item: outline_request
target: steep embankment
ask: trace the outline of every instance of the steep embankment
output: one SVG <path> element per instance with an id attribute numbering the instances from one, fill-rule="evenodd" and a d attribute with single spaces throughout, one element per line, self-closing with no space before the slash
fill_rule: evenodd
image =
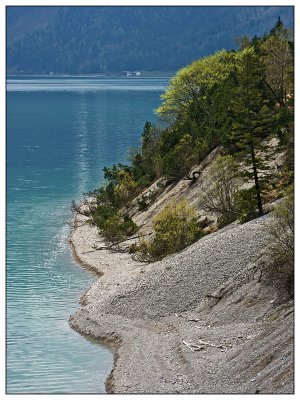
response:
<path id="1" fill-rule="evenodd" d="M 151 236 L 153 233 L 152 223 L 154 218 L 172 201 L 178 202 L 185 199 L 196 209 L 199 219 L 199 223 L 205 232 L 211 232 L 217 230 L 217 215 L 204 209 L 203 204 L 203 199 L 208 188 L 214 185 L 215 175 L 212 171 L 217 158 L 222 152 L 222 147 L 217 147 L 198 165 L 194 166 L 188 175 L 190 179 L 195 172 L 197 179 L 193 180 L 185 178 L 170 184 L 166 184 L 165 180 L 161 179 L 153 184 L 133 200 L 130 206 L 126 211 L 133 219 L 134 222 L 140 227 L 139 232 L 140 235 Z M 266 159 L 266 164 L 269 168 L 268 173 L 275 177 L 279 177 L 279 172 L 286 162 L 286 153 L 284 150 L 278 151 L 279 140 L 273 137 L 267 139 L 264 143 L 268 149 L 263 153 L 257 153 Z M 140 210 L 139 203 L 143 198 L 146 199 L 147 206 L 142 210 Z M 249 188 L 249 184 L 240 180 L 239 189 Z M 269 193 L 269 200 L 273 201 L 275 197 L 272 198 L 272 193 Z M 270 208 L 270 204 L 265 204 L 265 209 Z M 129 246 L 130 242 L 126 242 L 125 246 Z"/>
<path id="2" fill-rule="evenodd" d="M 293 304 L 275 282 L 270 282 L 267 271 L 267 263 L 264 256 L 259 257 L 266 244 L 265 221 L 271 217 L 266 216 L 242 225 L 235 224 L 203 238 L 182 252 L 150 265 L 132 262 L 128 254 L 110 253 L 106 250 L 96 252 L 91 248 L 99 239 L 96 228 L 83 223 L 88 218 L 77 214 L 77 227 L 72 234 L 71 242 L 78 258 L 82 263 L 104 273 L 81 299 L 81 307 L 70 319 L 71 327 L 84 335 L 109 342 L 114 347 L 115 359 L 114 369 L 107 381 L 107 391 L 118 393 L 293 393 Z"/>

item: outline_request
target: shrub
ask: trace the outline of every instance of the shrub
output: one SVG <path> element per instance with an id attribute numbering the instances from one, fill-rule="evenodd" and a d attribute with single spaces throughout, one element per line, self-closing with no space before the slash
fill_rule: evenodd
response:
<path id="1" fill-rule="evenodd" d="M 238 175 L 238 165 L 232 156 L 228 155 L 226 156 L 218 156 L 210 170 L 210 180 L 208 185 L 203 190 L 203 195 L 200 204 L 203 209 L 209 212 L 215 213 L 218 217 L 218 222 L 219 226 L 224 226 L 233 221 L 237 218 L 237 212 L 235 204 L 235 197 L 237 194 L 238 188 L 240 184 L 240 179 Z"/>
<path id="2" fill-rule="evenodd" d="M 97 208 L 93 211 L 92 216 L 94 220 L 94 221 L 99 229 L 103 229 L 107 220 L 117 214 L 117 210 L 113 205 L 104 203 L 97 206 Z"/>
<path id="3" fill-rule="evenodd" d="M 216 160 L 211 167 L 210 172 L 210 181 L 206 188 L 203 188 L 203 196 L 199 203 L 204 210 L 214 213 L 218 216 L 218 224 L 220 228 L 238 219 L 240 223 L 244 223 L 258 216 L 256 190 L 255 192 L 255 187 L 239 190 L 241 183 L 241 178 L 239 170 L 239 165 L 232 155 L 225 156 L 218 156 Z"/>
<path id="4" fill-rule="evenodd" d="M 109 217 L 105 222 L 102 231 L 103 236 L 109 241 L 113 243 L 119 242 L 125 240 L 126 237 L 130 237 L 132 235 L 137 231 L 137 227 L 130 217 L 121 215 L 118 211 L 117 213 Z"/>
<path id="5" fill-rule="evenodd" d="M 128 237 L 132 235 L 136 232 L 138 228 L 137 226 L 127 214 L 123 215 L 118 209 L 113 206 L 109 204 L 102 204 L 97 206 L 92 215 L 94 221 L 104 237 L 109 241 L 113 243 L 121 241 Z"/>
<path id="6" fill-rule="evenodd" d="M 140 199 L 139 198 L 137 202 L 138 206 L 138 210 L 141 211 L 145 211 L 147 208 L 148 207 L 147 198 L 145 195 L 142 195 Z"/>
<path id="7" fill-rule="evenodd" d="M 269 237 L 269 252 L 273 270 L 277 273 L 285 274 L 287 278 L 292 280 L 294 275 L 294 203 L 293 186 L 290 186 L 287 191 L 285 199 L 281 203 L 276 206 L 273 214 L 274 218 L 267 224 L 267 229 Z"/>
<path id="8" fill-rule="evenodd" d="M 257 199 L 256 195 L 255 186 L 249 189 L 245 189 L 241 190 L 235 194 L 234 199 L 236 214 L 238 218 L 240 223 L 242 224 L 255 218 L 258 216 L 257 203 Z"/>
<path id="9" fill-rule="evenodd" d="M 166 153 L 162 158 L 162 171 L 165 176 L 178 180 L 189 172 L 190 168 L 198 161 L 198 159 L 195 148 L 195 144 L 192 137 L 188 134 L 184 134 L 179 140 L 172 150 Z"/>
<path id="10" fill-rule="evenodd" d="M 97 192 L 97 198 L 98 204 L 105 203 L 110 203 L 117 208 L 120 208 L 127 205 L 129 201 L 133 199 L 137 195 L 139 191 L 139 186 L 133 177 L 131 167 L 121 164 L 117 164 L 110 168 L 104 167 L 103 169 L 105 178 L 108 182 L 108 184 L 99 188 Z"/>
<path id="11" fill-rule="evenodd" d="M 150 242 L 143 241 L 140 245 L 139 250 L 143 257 L 153 260 L 161 259 L 169 254 L 180 251 L 194 242 L 201 237 L 201 231 L 197 219 L 197 212 L 193 207 L 189 206 L 187 200 L 183 200 L 178 202 L 173 202 L 166 206 L 156 217 L 153 222 L 153 226 L 155 234 L 154 239 Z"/>
<path id="12" fill-rule="evenodd" d="M 117 203 L 120 206 L 125 206 L 130 200 L 134 198 L 137 193 L 138 187 L 137 183 L 134 180 L 132 176 L 128 171 L 123 170 L 118 172 L 118 178 L 117 183 L 114 189 L 114 192 Z"/>

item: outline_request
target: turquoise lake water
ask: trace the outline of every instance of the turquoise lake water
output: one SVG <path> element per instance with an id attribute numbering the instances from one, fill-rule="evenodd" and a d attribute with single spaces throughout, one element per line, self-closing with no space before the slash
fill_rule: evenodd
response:
<path id="1" fill-rule="evenodd" d="M 71 329 L 68 324 L 68 317 L 79 308 L 78 301 L 80 296 L 95 279 L 73 261 L 67 244 L 72 200 L 79 200 L 83 192 L 93 189 L 102 182 L 102 167 L 125 161 L 128 148 L 139 144 L 140 133 L 146 120 L 155 121 L 153 110 L 160 104 L 160 96 L 169 80 L 165 78 L 38 78 L 12 78 L 7 80 L 7 277 L 6 286 L 7 328 L 7 393 L 105 393 L 104 382 L 112 367 L 112 353 L 103 346 L 89 342 Z"/>

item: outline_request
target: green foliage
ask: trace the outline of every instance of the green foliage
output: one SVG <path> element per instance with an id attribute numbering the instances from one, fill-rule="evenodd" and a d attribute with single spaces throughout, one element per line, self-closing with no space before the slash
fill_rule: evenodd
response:
<path id="1" fill-rule="evenodd" d="M 97 192 L 97 207 L 93 210 L 92 215 L 93 220 L 99 229 L 100 233 L 110 242 L 115 243 L 123 240 L 127 237 L 132 235 L 139 229 L 129 216 L 123 213 L 119 210 L 122 205 L 126 203 L 132 194 L 130 191 L 135 189 L 136 185 L 127 169 L 123 170 L 119 164 L 110 169 L 105 167 L 105 175 L 111 180 L 107 186 L 100 187 Z"/>
<path id="2" fill-rule="evenodd" d="M 92 217 L 94 222 L 98 226 L 100 232 L 105 238 L 107 240 L 113 243 L 121 241 L 130 236 L 134 234 L 138 229 L 136 225 L 128 215 L 124 215 L 115 207 L 110 204 L 100 204 L 92 213 Z"/>
<path id="3" fill-rule="evenodd" d="M 148 207 L 147 199 L 145 195 L 142 195 L 140 199 L 139 199 L 137 203 L 138 205 L 138 210 L 141 211 L 145 211 Z"/>
<path id="4" fill-rule="evenodd" d="M 225 80 L 234 68 L 234 61 L 235 53 L 229 53 L 223 50 L 218 52 L 214 55 L 202 58 L 179 70 L 176 75 L 172 79 L 165 93 L 161 96 L 164 101 L 162 105 L 156 110 L 158 114 L 168 120 L 172 120 L 178 115 L 182 115 L 188 112 L 195 103 L 199 106 L 206 104 L 206 97 L 210 89 L 216 84 Z"/>
<path id="5" fill-rule="evenodd" d="M 228 225 L 236 220 L 236 213 L 234 213 L 230 211 L 224 211 L 218 218 L 217 222 L 218 226 L 218 228 L 222 228 Z"/>
<path id="6" fill-rule="evenodd" d="M 153 222 L 153 226 L 155 234 L 154 239 L 149 243 L 143 241 L 140 246 L 139 251 L 153 260 L 160 259 L 168 255 L 182 250 L 200 238 L 202 234 L 198 224 L 196 211 L 193 207 L 189 206 L 186 200 L 183 200 L 178 202 L 173 202 L 166 206 L 156 217 Z"/>
<path id="7" fill-rule="evenodd" d="M 208 188 L 204 188 L 203 208 L 217 215 L 219 227 L 238 219 L 242 223 L 263 214 L 262 199 L 269 199 L 265 189 L 275 187 L 267 168 L 268 154 L 267 139 L 271 134 L 278 134 L 282 148 L 286 149 L 287 158 L 282 179 L 278 176 L 276 184 L 285 186 L 293 180 L 294 129 L 293 120 L 293 45 L 284 26 L 279 20 L 269 35 L 265 34 L 262 38 L 242 38 L 240 51 L 221 51 L 196 61 L 178 71 L 162 96 L 163 102 L 157 110 L 158 115 L 169 124 L 162 129 L 147 120 L 142 131 L 140 147 L 131 150 L 130 165 L 117 164 L 103 170 L 108 184 L 98 189 L 97 194 L 98 208 L 94 214 L 94 219 L 99 227 L 110 240 L 117 241 L 136 230 L 124 214 L 131 201 L 158 178 L 165 177 L 175 182 L 189 173 L 191 167 L 200 162 L 217 146 L 224 146 L 223 154 L 232 154 L 217 159 L 211 169 L 212 181 Z M 149 258 L 156 259 L 180 250 L 195 240 L 200 234 L 195 215 L 189 219 L 187 215 L 193 213 L 186 204 L 173 204 L 164 210 L 154 222 L 155 237 L 151 243 L 143 242 L 139 247 L 140 253 L 144 252 Z M 146 210 L 156 194 L 142 195 L 137 202 L 140 211 Z M 250 189 L 239 191 L 240 184 L 245 182 Z"/>
<path id="8" fill-rule="evenodd" d="M 129 216 L 123 215 L 119 212 L 117 212 L 110 216 L 105 222 L 101 232 L 104 237 L 110 242 L 114 243 L 122 241 L 127 237 L 132 236 L 138 229 L 136 225 Z"/>
<path id="9" fill-rule="evenodd" d="M 126 165 L 118 164 L 110 168 L 106 167 L 104 169 L 104 177 L 110 182 L 105 186 L 99 187 L 97 198 L 99 203 L 111 203 L 114 207 L 119 208 L 127 205 L 129 201 L 133 199 L 139 192 L 139 188 L 138 184 L 133 177 L 132 168 Z"/>
<path id="10" fill-rule="evenodd" d="M 109 167 L 105 167 L 103 168 L 104 174 L 104 178 L 110 182 L 114 185 L 118 184 L 120 173 L 125 172 L 130 172 L 130 167 L 126 165 L 120 163 L 116 165 L 113 165 L 110 169 Z"/>
<path id="11" fill-rule="evenodd" d="M 282 21 L 279 19 L 271 31 L 269 36 L 265 39 L 261 45 L 262 60 L 265 66 L 266 74 L 265 82 L 271 94 L 280 107 L 284 107 L 288 99 L 288 95 L 293 94 L 293 57 L 292 50 L 290 45 L 292 37 L 292 32 L 284 27 Z"/>
<path id="12" fill-rule="evenodd" d="M 133 173 L 136 180 L 140 182 L 140 187 L 146 187 L 153 182 L 154 179 L 159 177 L 161 173 L 161 161 L 159 152 L 161 131 L 158 127 L 151 123 L 147 121 L 144 126 L 142 134 L 142 143 L 140 155 L 140 159 L 135 159 L 140 162 L 133 163 Z"/>
<path id="13" fill-rule="evenodd" d="M 8 6 L 7 11 L 7 72 L 44 73 L 52 72 L 73 74 L 102 73 L 129 70 L 164 71 L 175 71 L 182 66 L 188 64 L 198 57 L 213 53 L 216 48 L 231 48 L 233 37 L 246 29 L 249 34 L 258 30 L 267 30 L 273 18 L 277 18 L 279 8 L 273 7 L 202 7 L 134 7 L 128 6 L 114 7 L 108 6 L 52 7 Z M 293 7 L 280 7 L 280 15 L 292 26 L 293 24 Z"/>
<path id="14" fill-rule="evenodd" d="M 269 236 L 269 252 L 271 264 L 271 268 L 275 273 L 284 275 L 291 281 L 293 280 L 294 272 L 294 189 L 292 185 L 286 190 L 286 196 L 283 201 L 276 206 L 273 215 L 273 219 L 267 224 L 267 228 Z"/>
<path id="15" fill-rule="evenodd" d="M 257 208 L 257 200 L 255 187 L 248 189 L 244 189 L 237 192 L 234 197 L 234 201 L 236 213 L 240 223 L 242 224 L 255 218 L 259 215 Z"/>
<path id="16" fill-rule="evenodd" d="M 117 184 L 115 185 L 114 192 L 117 203 L 119 206 L 123 206 L 127 205 L 129 201 L 135 197 L 138 193 L 138 184 L 133 178 L 130 172 L 126 171 L 123 170 L 118 173 Z"/>
<path id="17" fill-rule="evenodd" d="M 230 154 L 225 156 L 219 156 L 210 168 L 210 180 L 207 186 L 202 188 L 202 197 L 199 205 L 205 210 L 218 215 L 218 226 L 222 227 L 238 219 L 241 224 L 258 217 L 257 202 L 257 196 L 255 186 L 248 189 L 240 189 L 243 178 L 239 172 L 240 166 L 235 157 Z"/>
<path id="18" fill-rule="evenodd" d="M 233 156 L 229 155 L 224 156 L 218 156 L 217 158 L 210 168 L 210 179 L 207 187 L 202 187 L 202 194 L 200 202 L 200 206 L 207 211 L 216 214 L 218 217 L 218 225 L 222 227 L 235 220 L 238 214 L 235 202 L 235 197 L 241 182 L 238 172 L 239 165 L 236 161 Z"/>
<path id="19" fill-rule="evenodd" d="M 156 111 L 163 118 L 171 121 L 171 126 L 161 133 L 160 152 L 162 160 L 162 174 L 178 179 L 186 175 L 192 166 L 202 160 L 217 146 L 226 142 L 226 138 L 230 129 L 231 123 L 228 117 L 228 106 L 235 83 L 233 74 L 236 62 L 236 52 L 219 51 L 215 55 L 203 58 L 180 70 L 172 80 L 163 96 L 164 102 Z"/>
<path id="20" fill-rule="evenodd" d="M 118 213 L 117 208 L 110 204 L 104 203 L 105 204 L 100 204 L 93 210 L 92 215 L 94 221 L 99 229 L 103 229 L 107 220 L 111 218 Z"/>
<path id="21" fill-rule="evenodd" d="M 253 48 L 247 48 L 239 54 L 239 67 L 236 74 L 237 80 L 237 85 L 232 99 L 230 103 L 230 109 L 232 120 L 232 127 L 229 139 L 235 146 L 240 157 L 250 168 L 245 168 L 244 176 L 254 181 L 259 215 L 263 215 L 263 210 L 261 196 L 261 188 L 259 176 L 259 172 L 266 168 L 262 158 L 258 156 L 258 152 L 261 148 L 261 141 L 271 133 L 275 121 L 274 111 L 270 108 L 268 100 L 265 98 L 263 89 L 264 71 L 258 57 L 255 53 Z M 250 157 L 244 157 L 250 154 Z"/>
<path id="22" fill-rule="evenodd" d="M 183 176 L 187 174 L 192 166 L 196 163 L 198 159 L 195 153 L 195 146 L 193 141 L 191 135 L 185 134 L 174 147 L 171 151 L 166 154 L 162 159 L 162 171 L 163 175 L 172 178 L 179 179 Z"/>

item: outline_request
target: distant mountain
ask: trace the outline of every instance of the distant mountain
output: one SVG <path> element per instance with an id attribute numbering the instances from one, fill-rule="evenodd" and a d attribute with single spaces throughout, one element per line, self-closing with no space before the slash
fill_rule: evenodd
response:
<path id="1" fill-rule="evenodd" d="M 286 26 L 293 28 L 293 7 L 232 7 L 183 7 L 179 6 L 165 7 L 97 7 L 32 7 L 8 6 L 7 11 L 7 73 L 31 74 L 58 73 L 108 73 L 126 70 L 174 71 L 200 57 L 213 53 L 218 49 L 230 49 L 236 47 L 235 38 L 244 35 L 252 36 L 262 34 L 269 31 L 280 16 Z"/>

